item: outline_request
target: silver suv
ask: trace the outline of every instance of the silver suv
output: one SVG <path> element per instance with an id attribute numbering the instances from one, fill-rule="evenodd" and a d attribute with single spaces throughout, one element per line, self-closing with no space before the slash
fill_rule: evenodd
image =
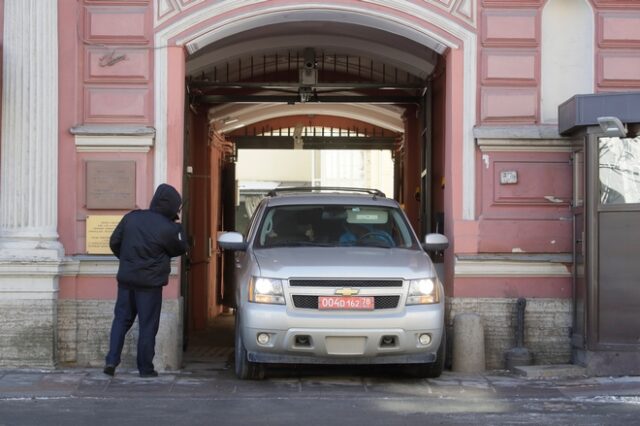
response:
<path id="1" fill-rule="evenodd" d="M 421 377 L 438 377 L 443 369 L 445 345 L 443 288 L 426 251 L 446 249 L 449 240 L 442 234 L 430 234 L 420 243 L 398 203 L 376 190 L 333 188 L 328 193 L 325 188 L 291 188 L 273 193 L 258 204 L 245 237 L 237 232 L 222 233 L 218 240 L 221 248 L 235 251 L 235 297 L 237 310 L 235 340 L 235 372 L 240 379 L 258 379 L 264 377 L 264 364 L 272 363 L 319 364 L 402 364 L 413 375 Z"/>

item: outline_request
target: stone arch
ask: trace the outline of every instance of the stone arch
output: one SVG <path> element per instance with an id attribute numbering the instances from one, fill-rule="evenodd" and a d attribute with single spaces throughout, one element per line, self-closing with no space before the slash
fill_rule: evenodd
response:
<path id="1" fill-rule="evenodd" d="M 214 112 L 215 116 L 210 118 L 218 118 L 232 116 L 247 125 L 277 117 L 306 114 L 335 116 L 338 115 L 361 121 L 366 121 L 374 125 L 397 132 L 403 132 L 403 124 L 401 113 L 396 111 L 379 106 L 358 104 L 354 105 L 344 105 L 336 104 L 332 105 L 320 104 L 308 104 L 297 105 L 295 109 L 288 105 L 242 105 L 238 108 L 221 110 L 218 112 Z M 219 129 L 224 132 L 230 127 L 224 126 Z"/>
<path id="2" fill-rule="evenodd" d="M 453 16 L 461 11 L 460 7 L 448 11 L 427 4 L 419 5 L 400 0 L 372 0 L 366 3 L 347 4 L 336 1 L 327 1 L 323 3 L 296 4 L 274 1 L 256 3 L 251 1 L 217 3 L 203 6 L 180 15 L 157 31 L 155 35 L 155 103 L 156 151 L 154 169 L 155 184 L 165 181 L 167 172 L 168 129 L 168 96 L 169 70 L 172 65 L 168 50 L 173 46 L 183 47 L 190 51 L 197 51 L 201 46 L 253 27 L 273 23 L 299 22 L 311 19 L 320 20 L 330 19 L 362 26 L 382 29 L 394 34 L 401 35 L 433 49 L 440 54 L 450 51 L 451 77 L 463 81 L 462 90 L 452 87 L 448 91 L 450 113 L 448 141 L 461 141 L 461 147 L 454 147 L 452 157 L 449 161 L 454 176 L 462 176 L 461 180 L 451 178 L 451 185 L 456 186 L 453 203 L 457 212 L 452 213 L 458 218 L 474 220 L 475 192 L 475 144 L 472 130 L 476 120 L 476 86 L 477 46 L 476 33 Z"/>

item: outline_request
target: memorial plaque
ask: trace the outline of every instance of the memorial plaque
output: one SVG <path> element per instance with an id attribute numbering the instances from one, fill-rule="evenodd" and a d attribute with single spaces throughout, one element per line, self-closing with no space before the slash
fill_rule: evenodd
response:
<path id="1" fill-rule="evenodd" d="M 109 246 L 109 240 L 113 231 L 123 217 L 122 215 L 91 215 L 86 217 L 86 250 L 87 254 L 113 254 Z"/>
<path id="2" fill-rule="evenodd" d="M 86 161 L 86 203 L 88 209 L 135 209 L 135 188 L 136 184 L 135 179 L 136 166 L 135 161 Z"/>

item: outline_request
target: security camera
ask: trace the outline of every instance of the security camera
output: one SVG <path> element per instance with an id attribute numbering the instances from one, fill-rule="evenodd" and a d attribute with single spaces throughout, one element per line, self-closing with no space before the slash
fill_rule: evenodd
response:
<path id="1" fill-rule="evenodd" d="M 312 48 L 305 48 L 304 53 L 303 51 L 304 64 L 304 68 L 309 69 L 314 69 L 317 67 L 315 55 L 315 50 Z"/>
<path id="2" fill-rule="evenodd" d="M 316 60 L 315 55 L 315 50 L 312 48 L 305 48 L 303 54 L 303 67 L 299 71 L 299 80 L 301 85 L 306 86 L 312 86 L 317 84 L 318 78 L 318 73 Z"/>

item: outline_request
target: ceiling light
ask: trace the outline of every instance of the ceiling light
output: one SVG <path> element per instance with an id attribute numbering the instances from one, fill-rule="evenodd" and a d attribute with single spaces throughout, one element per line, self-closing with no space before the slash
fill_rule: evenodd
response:
<path id="1" fill-rule="evenodd" d="M 236 118 L 226 117 L 221 120 L 223 124 L 227 125 L 230 124 L 240 121 Z"/>

